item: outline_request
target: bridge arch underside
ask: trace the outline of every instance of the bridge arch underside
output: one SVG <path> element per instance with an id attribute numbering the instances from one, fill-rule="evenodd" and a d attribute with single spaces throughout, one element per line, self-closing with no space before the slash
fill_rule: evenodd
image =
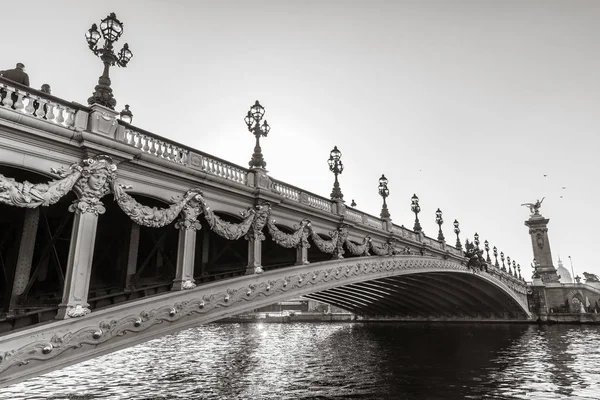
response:
<path id="1" fill-rule="evenodd" d="M 334 305 L 366 318 L 403 318 L 426 319 L 467 319 L 471 318 L 484 319 L 527 319 L 527 315 L 516 301 L 503 290 L 475 274 L 446 272 L 428 272 L 387 277 L 337 287 L 305 295 L 304 297 Z"/>

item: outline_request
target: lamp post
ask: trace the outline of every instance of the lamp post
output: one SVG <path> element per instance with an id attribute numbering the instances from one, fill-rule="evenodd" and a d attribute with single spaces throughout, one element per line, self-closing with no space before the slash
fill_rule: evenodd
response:
<path id="1" fill-rule="evenodd" d="M 250 168 L 265 168 L 266 164 L 262 154 L 259 140 L 261 136 L 267 136 L 270 130 L 270 127 L 265 119 L 262 125 L 260 124 L 265 112 L 264 106 L 263 108 L 257 99 L 255 103 L 249 110 L 244 120 L 250 133 L 254 135 L 256 139 L 253 155 L 249 163 Z"/>
<path id="2" fill-rule="evenodd" d="M 520 264 L 517 264 L 518 273 L 518 277 L 521 281 L 522 280 L 521 271 L 521 269 Z"/>
<path id="3" fill-rule="evenodd" d="M 415 215 L 415 223 L 413 229 L 416 232 L 421 232 L 422 230 L 418 217 L 418 213 L 420 212 L 419 199 L 415 193 L 411 199 L 411 210 Z"/>
<path id="4" fill-rule="evenodd" d="M 489 249 L 490 251 L 489 243 L 486 239 L 484 242 L 484 248 L 486 252 L 486 262 L 489 264 L 491 264 L 491 259 L 489 255 Z"/>
<path id="5" fill-rule="evenodd" d="M 479 243 L 480 245 L 479 237 L 478 233 L 475 233 L 474 236 L 474 243 L 477 251 L 479 251 Z"/>
<path id="6" fill-rule="evenodd" d="M 330 171 L 334 174 L 335 178 L 334 185 L 331 194 L 331 200 L 339 200 L 343 199 L 343 194 L 342 194 L 338 180 L 338 175 L 343 172 L 343 164 L 341 158 L 342 153 L 338 149 L 335 145 L 334 148 L 330 153 L 330 157 L 328 161 Z"/>
<path id="7" fill-rule="evenodd" d="M 516 279 L 517 275 L 517 267 L 516 262 L 513 258 L 512 264 L 513 270 L 513 275 Z"/>
<path id="8" fill-rule="evenodd" d="M 439 242 L 445 241 L 445 238 L 441 229 L 442 223 L 443 225 L 442 211 L 438 208 L 436 212 L 436 216 L 435 220 L 437 225 L 438 225 L 438 236 L 437 238 Z"/>
<path id="9" fill-rule="evenodd" d="M 505 271 L 506 271 L 506 269 L 504 261 L 505 257 L 504 259 L 504 253 L 502 252 L 501 251 L 500 256 L 502 263 L 502 270 Z"/>
<path id="10" fill-rule="evenodd" d="M 456 235 L 456 245 L 455 245 L 457 249 L 461 249 L 462 248 L 461 243 L 459 237 L 460 230 L 459 226 L 459 222 L 455 219 L 454 223 L 453 224 L 454 228 L 454 232 Z"/>
<path id="11" fill-rule="evenodd" d="M 390 218 L 390 214 L 386 203 L 386 199 L 389 195 L 389 190 L 387 186 L 388 182 L 388 181 L 384 174 L 383 173 L 381 177 L 379 180 L 379 184 L 378 188 L 379 194 L 383 199 L 383 203 L 382 208 L 380 215 L 381 219 L 388 219 Z"/>
<path id="12" fill-rule="evenodd" d="M 493 254 L 495 258 L 495 267 L 499 268 L 498 257 L 498 253 L 497 248 L 495 245 L 493 248 Z"/>
<path id="13" fill-rule="evenodd" d="M 125 107 L 120 113 L 120 119 L 128 124 L 131 124 L 132 122 L 133 115 L 130 109 L 129 108 L 130 106 L 126 104 L 124 107 Z"/>
<path id="14" fill-rule="evenodd" d="M 116 101 L 113 95 L 109 75 L 109 70 L 110 66 L 117 65 L 121 67 L 126 67 L 133 55 L 126 42 L 123 47 L 116 55 L 113 48 L 113 43 L 118 41 L 123 32 L 123 23 L 116 18 L 115 13 L 112 13 L 100 22 L 100 33 L 96 24 L 93 24 L 91 28 L 86 32 L 86 40 L 91 51 L 102 60 L 104 67 L 103 74 L 99 78 L 98 83 L 93 94 L 88 100 L 88 105 L 99 104 L 114 110 L 116 105 Z M 97 44 L 102 35 L 104 39 L 104 45 L 99 48 Z"/>
<path id="15" fill-rule="evenodd" d="M 507 259 L 508 271 L 511 276 L 512 274 L 511 265 L 511 261 L 510 257 L 507 256 L 506 261 Z"/>

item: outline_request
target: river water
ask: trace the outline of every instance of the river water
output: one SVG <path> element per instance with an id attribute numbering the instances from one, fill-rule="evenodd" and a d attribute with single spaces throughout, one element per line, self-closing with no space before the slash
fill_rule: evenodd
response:
<path id="1" fill-rule="evenodd" d="M 514 324 L 330 323 L 289 323 L 285 324 L 209 324 L 188 330 L 41 376 L 0 390 L 0 399 L 315 399 L 600 399 L 600 327 L 568 325 L 543 326 Z"/>

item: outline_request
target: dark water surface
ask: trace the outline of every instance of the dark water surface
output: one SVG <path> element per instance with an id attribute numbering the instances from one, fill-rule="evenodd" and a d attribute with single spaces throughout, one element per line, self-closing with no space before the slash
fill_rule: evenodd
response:
<path id="1" fill-rule="evenodd" d="M 565 325 L 546 326 L 511 324 L 504 325 L 389 323 L 364 324 L 292 323 L 288 324 L 209 324 L 127 349 L 14 385 L 0 390 L 0 399 L 328 399 L 600 399 L 600 327 Z"/>

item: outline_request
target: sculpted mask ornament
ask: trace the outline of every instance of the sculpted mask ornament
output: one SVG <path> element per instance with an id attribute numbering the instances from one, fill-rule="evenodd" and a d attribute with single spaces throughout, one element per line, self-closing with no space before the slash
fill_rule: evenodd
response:
<path id="1" fill-rule="evenodd" d="M 185 204 L 180 214 L 180 218 L 175 224 L 175 229 L 192 230 L 201 230 L 201 223 L 197 220 L 198 216 L 202 213 L 202 193 L 198 190 L 196 195 L 192 196 L 190 200 Z"/>
<path id="2" fill-rule="evenodd" d="M 266 237 L 262 231 L 266 224 L 267 224 L 268 218 L 270 214 L 271 206 L 268 202 L 260 205 L 255 206 L 254 219 L 250 228 L 248 232 L 244 237 L 248 240 L 257 240 L 264 241 Z"/>
<path id="3" fill-rule="evenodd" d="M 74 212 L 99 214 L 103 214 L 106 210 L 100 199 L 111 191 L 110 185 L 116 178 L 116 172 L 117 168 L 109 156 L 100 155 L 93 158 L 86 159 L 80 164 L 81 172 L 81 176 L 73 188 L 78 197 L 69 208 L 69 211 Z"/>

